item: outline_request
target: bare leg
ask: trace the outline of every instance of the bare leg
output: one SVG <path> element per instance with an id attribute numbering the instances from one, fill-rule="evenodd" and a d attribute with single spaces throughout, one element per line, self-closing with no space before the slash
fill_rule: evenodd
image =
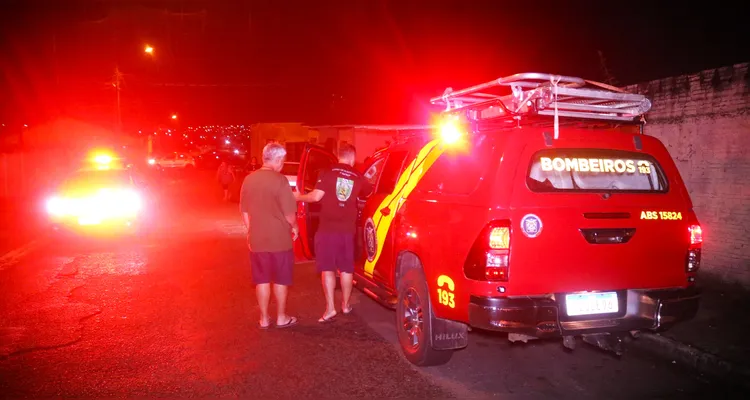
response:
<path id="1" fill-rule="evenodd" d="M 321 274 L 321 279 L 325 297 L 326 303 L 326 309 L 324 314 L 324 318 L 330 318 L 336 315 L 334 292 L 335 290 L 336 280 L 335 271 L 323 271 Z"/>
<path id="2" fill-rule="evenodd" d="M 342 292 L 342 309 L 346 314 L 350 309 L 350 299 L 352 291 L 353 283 L 353 273 L 348 273 L 342 272 L 340 275 L 341 288 Z"/>
<path id="3" fill-rule="evenodd" d="M 274 295 L 277 303 L 277 325 L 282 325 L 287 324 L 290 320 L 286 313 L 286 303 L 288 291 L 288 286 L 275 284 L 273 286 Z"/>
<path id="4" fill-rule="evenodd" d="M 268 308 L 270 300 L 270 284 L 266 283 L 267 284 L 260 284 L 256 285 L 256 294 L 260 310 L 260 319 L 259 324 L 264 327 L 268 325 L 269 321 Z"/>

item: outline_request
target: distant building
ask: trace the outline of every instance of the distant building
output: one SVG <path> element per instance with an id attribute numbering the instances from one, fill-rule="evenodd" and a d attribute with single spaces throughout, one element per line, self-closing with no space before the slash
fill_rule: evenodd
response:
<path id="1" fill-rule="evenodd" d="M 366 158 L 377 150 L 390 144 L 398 134 L 404 132 L 425 131 L 429 130 L 429 126 L 421 125 L 332 125 L 328 126 L 312 126 L 308 128 L 315 133 L 319 145 L 334 153 L 336 153 L 340 145 L 346 143 L 354 145 L 357 151 L 357 163 L 362 163 Z"/>

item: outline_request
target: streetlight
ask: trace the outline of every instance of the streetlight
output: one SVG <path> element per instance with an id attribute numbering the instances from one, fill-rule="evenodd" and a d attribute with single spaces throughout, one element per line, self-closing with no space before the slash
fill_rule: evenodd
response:
<path id="1" fill-rule="evenodd" d="M 155 64 L 156 66 L 156 72 L 159 73 L 159 64 L 160 64 L 158 59 L 155 55 L 155 48 L 149 44 L 145 44 L 144 47 L 144 53 L 148 56 L 146 57 L 150 57 Z"/>
<path id="2" fill-rule="evenodd" d="M 182 133 L 180 129 L 180 121 L 179 121 L 177 113 L 173 113 L 171 116 L 171 120 L 175 122 L 176 124 L 176 126 L 177 132 Z"/>

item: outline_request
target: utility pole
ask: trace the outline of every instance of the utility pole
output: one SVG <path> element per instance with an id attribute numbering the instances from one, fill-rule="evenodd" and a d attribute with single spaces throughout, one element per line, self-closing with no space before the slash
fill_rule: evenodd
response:
<path id="1" fill-rule="evenodd" d="M 118 134 L 121 133 L 121 126 L 122 122 L 121 115 L 121 99 L 120 94 L 123 76 L 118 67 L 116 65 L 115 72 L 113 86 L 116 90 L 116 131 Z"/>

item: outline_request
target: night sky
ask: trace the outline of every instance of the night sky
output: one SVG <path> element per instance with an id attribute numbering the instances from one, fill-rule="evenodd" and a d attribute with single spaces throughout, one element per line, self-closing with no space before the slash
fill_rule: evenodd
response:
<path id="1" fill-rule="evenodd" d="M 428 98 L 451 86 L 455 89 L 519 72 L 550 72 L 607 81 L 600 57 L 617 83 L 623 85 L 750 60 L 748 8 L 718 1 L 708 3 L 611 1 L 584 2 L 365 0 L 333 1 L 44 1 L 2 2 L 2 70 L 0 118 L 11 123 L 37 123 L 67 115 L 105 125 L 114 122 L 115 93 L 110 83 L 116 64 L 126 75 L 122 95 L 123 120 L 128 129 L 163 123 L 176 111 L 184 124 L 273 122 L 290 121 L 317 124 L 348 123 L 422 123 L 429 118 Z M 155 47 L 153 58 L 142 51 L 146 43 Z"/>

